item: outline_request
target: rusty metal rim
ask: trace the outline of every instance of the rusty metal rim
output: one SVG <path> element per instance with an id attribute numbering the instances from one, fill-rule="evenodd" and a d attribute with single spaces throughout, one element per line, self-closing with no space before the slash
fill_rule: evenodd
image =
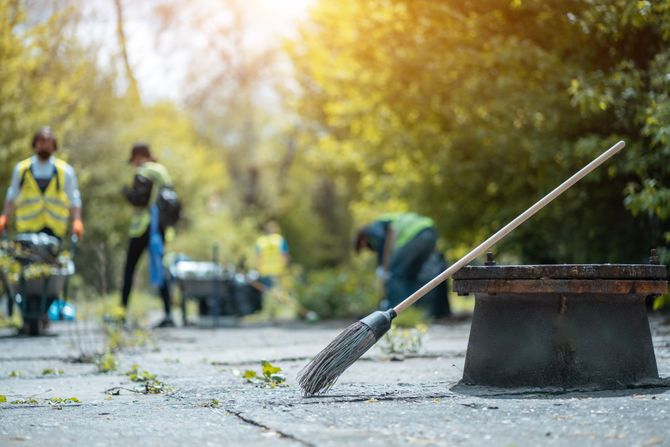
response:
<path id="1" fill-rule="evenodd" d="M 666 265 L 632 264 L 556 264 L 554 265 L 508 265 L 486 266 L 466 266 L 454 275 L 454 280 L 489 279 L 616 279 L 632 279 L 665 280 L 667 275 Z"/>
<path id="2" fill-rule="evenodd" d="M 577 294 L 615 294 L 648 295 L 663 294 L 668 292 L 668 282 L 663 280 L 622 280 L 600 279 L 589 280 L 579 279 L 504 279 L 461 279 L 454 281 L 453 290 L 458 293 L 486 293 L 490 294 L 499 293 L 538 294 L 566 293 Z"/>

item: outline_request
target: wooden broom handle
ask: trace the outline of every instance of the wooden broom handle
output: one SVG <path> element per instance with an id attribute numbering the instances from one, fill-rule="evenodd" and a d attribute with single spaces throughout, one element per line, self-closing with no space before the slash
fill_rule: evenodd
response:
<path id="1" fill-rule="evenodd" d="M 394 311 L 399 314 L 416 302 L 438 285 L 450 277 L 464 266 L 485 252 L 561 194 L 625 147 L 624 141 L 620 141 L 614 145 L 557 187 L 501 229 L 426 284 L 396 306 L 394 307 Z"/>

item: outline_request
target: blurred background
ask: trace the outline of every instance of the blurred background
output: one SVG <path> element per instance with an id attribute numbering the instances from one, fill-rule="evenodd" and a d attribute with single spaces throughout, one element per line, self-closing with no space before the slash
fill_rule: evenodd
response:
<path id="1" fill-rule="evenodd" d="M 77 258 L 79 290 L 89 297 L 118 296 L 131 211 L 120 192 L 134 172 L 126 162 L 132 142 L 146 140 L 159 160 L 169 168 L 184 205 L 185 216 L 167 250 L 209 260 L 213 244 L 219 245 L 222 262 L 239 265 L 249 261 L 262 223 L 277 220 L 290 247 L 294 294 L 301 303 L 326 318 L 358 315 L 375 307 L 379 297 L 372 257 L 352 257 L 354 230 L 387 211 L 413 211 L 433 218 L 440 236 L 438 247 L 452 263 L 618 139 L 628 144 L 621 155 L 582 181 L 495 248 L 499 263 L 647 263 L 651 248 L 656 248 L 664 264 L 670 261 L 670 0 L 283 0 L 0 0 L 0 191 L 5 192 L 15 163 L 31 155 L 31 136 L 40 126 L 51 125 L 59 139 L 59 155 L 75 167 L 80 183 L 87 232 Z"/>

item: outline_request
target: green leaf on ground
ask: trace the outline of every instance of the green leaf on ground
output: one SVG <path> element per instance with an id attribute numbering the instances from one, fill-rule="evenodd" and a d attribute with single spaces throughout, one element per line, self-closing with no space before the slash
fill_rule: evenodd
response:
<path id="1" fill-rule="evenodd" d="M 262 375 L 260 375 L 254 370 L 245 370 L 242 377 L 247 383 L 251 383 L 261 387 L 270 388 L 275 388 L 279 386 L 286 386 L 286 376 L 280 373 L 283 369 L 266 361 L 261 361 Z"/>
<path id="2" fill-rule="evenodd" d="M 262 366 L 263 376 L 267 378 L 269 378 L 274 374 L 281 372 L 282 368 L 273 365 L 269 362 L 265 361 L 262 361 Z"/>

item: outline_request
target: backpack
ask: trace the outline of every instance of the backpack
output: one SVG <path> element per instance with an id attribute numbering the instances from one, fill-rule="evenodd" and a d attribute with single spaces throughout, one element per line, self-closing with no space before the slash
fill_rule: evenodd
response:
<path id="1" fill-rule="evenodd" d="M 159 222 L 162 227 L 171 227 L 176 225 L 181 216 L 182 206 L 177 192 L 170 186 L 163 186 L 159 191 L 156 201 L 159 217 Z"/>

